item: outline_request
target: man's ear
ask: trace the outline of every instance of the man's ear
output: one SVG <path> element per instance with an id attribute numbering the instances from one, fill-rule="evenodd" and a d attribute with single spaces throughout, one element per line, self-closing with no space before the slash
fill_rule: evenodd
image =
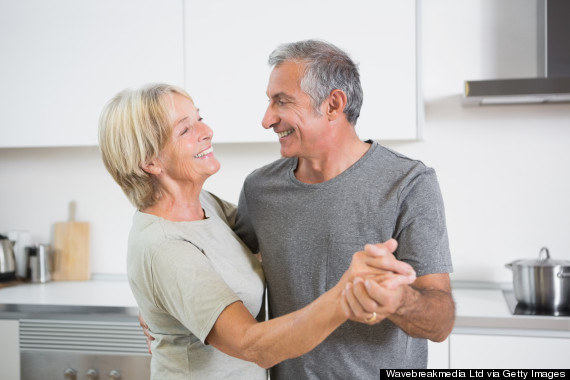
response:
<path id="1" fill-rule="evenodd" d="M 343 90 L 337 89 L 333 89 L 330 94 L 328 100 L 326 112 L 329 120 L 333 120 L 339 117 L 339 115 L 343 114 L 347 103 L 347 97 Z"/>
<path id="2" fill-rule="evenodd" d="M 141 167 L 143 170 L 149 174 L 155 175 L 159 175 L 160 174 L 162 170 L 158 162 L 156 157 L 142 164 Z"/>

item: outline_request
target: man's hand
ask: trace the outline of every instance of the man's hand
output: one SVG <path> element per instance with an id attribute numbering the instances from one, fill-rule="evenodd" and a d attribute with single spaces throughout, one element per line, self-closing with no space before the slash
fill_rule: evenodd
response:
<path id="1" fill-rule="evenodd" d="M 378 323 L 387 318 L 393 322 L 411 336 L 429 339 L 438 342 L 444 340 L 450 333 L 454 323 L 455 313 L 449 277 L 446 273 L 425 275 L 415 279 L 415 274 L 406 276 L 393 273 L 387 273 L 379 275 L 354 277 L 352 281 L 346 284 L 341 300 L 341 305 L 347 318 L 358 322 L 372 325 Z M 398 262 L 392 254 L 393 250 L 386 254 L 385 244 L 365 245 L 365 253 L 370 256 L 380 256 L 385 257 L 384 267 L 387 271 L 400 266 L 393 261 Z"/>
<path id="2" fill-rule="evenodd" d="M 402 304 L 404 294 L 403 287 L 409 285 L 406 282 L 407 277 L 400 275 L 396 275 L 390 273 L 384 276 L 369 277 L 365 279 L 361 278 L 357 278 L 351 283 L 347 284 L 345 291 L 341 300 L 341 304 L 346 316 L 351 320 L 372 325 L 379 323 L 390 315 L 395 313 Z"/>
<path id="3" fill-rule="evenodd" d="M 138 317 L 139 323 L 140 325 L 143 330 L 143 332 L 146 337 L 146 341 L 148 349 L 148 353 L 152 355 L 151 348 L 151 343 L 154 339 L 150 334 L 148 327 L 148 326 L 144 320 L 140 312 L 139 313 Z"/>

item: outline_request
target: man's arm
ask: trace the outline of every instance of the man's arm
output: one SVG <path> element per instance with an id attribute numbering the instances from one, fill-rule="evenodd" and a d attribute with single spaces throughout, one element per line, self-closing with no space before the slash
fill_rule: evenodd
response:
<path id="1" fill-rule="evenodd" d="M 447 273 L 421 275 L 410 285 L 399 285 L 395 287 L 380 280 L 358 278 L 346 287 L 341 303 L 347 317 L 355 321 L 371 324 L 376 324 L 387 318 L 412 337 L 426 338 L 436 342 L 444 341 L 452 330 L 455 319 L 455 307 L 451 292 L 450 278 Z M 374 254 L 375 247 L 368 245 L 366 249 L 367 253 Z M 388 261 L 398 261 L 392 255 L 384 259 Z"/>

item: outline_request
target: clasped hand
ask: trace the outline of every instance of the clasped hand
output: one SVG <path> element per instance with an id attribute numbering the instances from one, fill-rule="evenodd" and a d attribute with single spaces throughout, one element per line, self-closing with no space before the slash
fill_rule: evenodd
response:
<path id="1" fill-rule="evenodd" d="M 415 281 L 416 275 L 412 267 L 407 263 L 397 260 L 393 254 L 397 247 L 397 242 L 393 238 L 383 243 L 373 244 L 367 244 L 363 251 L 355 253 L 349 270 L 345 274 L 346 284 L 341 296 L 341 305 L 346 317 L 351 320 L 372 325 L 380 322 L 390 315 L 395 313 L 403 302 L 405 287 Z"/>

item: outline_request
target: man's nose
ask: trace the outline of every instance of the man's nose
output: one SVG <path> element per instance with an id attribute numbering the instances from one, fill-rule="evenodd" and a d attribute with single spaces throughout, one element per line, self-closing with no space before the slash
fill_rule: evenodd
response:
<path id="1" fill-rule="evenodd" d="M 262 124 L 263 128 L 268 129 L 272 128 L 278 122 L 278 118 L 276 114 L 272 109 L 271 104 L 269 104 L 267 108 L 264 116 L 262 120 Z"/>

